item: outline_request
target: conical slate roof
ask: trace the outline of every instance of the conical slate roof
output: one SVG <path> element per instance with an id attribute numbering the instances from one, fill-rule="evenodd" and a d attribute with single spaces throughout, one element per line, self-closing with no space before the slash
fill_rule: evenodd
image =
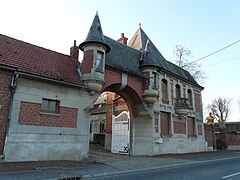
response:
<path id="1" fill-rule="evenodd" d="M 106 52 L 110 52 L 106 56 L 105 60 L 106 66 L 110 67 L 114 69 L 118 70 L 135 75 L 139 77 L 145 77 L 141 70 L 141 67 L 153 66 L 158 68 L 161 70 L 176 76 L 198 86 L 202 88 L 194 79 L 189 72 L 166 60 L 158 50 L 149 38 L 142 29 L 140 25 L 139 28 L 127 45 L 121 43 L 108 37 L 103 35 L 103 33 L 100 22 L 98 14 L 96 14 L 93 21 L 92 25 L 85 41 L 78 46 L 82 51 L 85 44 L 90 43 L 99 43 L 106 47 Z"/>
<path id="2" fill-rule="evenodd" d="M 89 43 L 97 43 L 101 44 L 106 47 L 106 53 L 107 53 L 111 50 L 110 46 L 106 43 L 103 33 L 100 21 L 98 14 L 97 12 L 96 14 L 93 21 L 89 31 L 87 37 L 85 41 L 79 45 L 80 50 L 84 51 L 83 50 L 84 45 L 88 44 Z"/>
<path id="3" fill-rule="evenodd" d="M 139 28 L 132 38 L 128 44 L 128 46 L 129 46 L 142 52 L 141 58 L 142 62 L 142 66 L 156 66 L 162 68 L 165 66 L 166 66 L 166 61 L 165 59 L 158 50 L 145 33 L 140 26 Z"/>
<path id="4" fill-rule="evenodd" d="M 128 46 L 129 46 L 141 52 L 141 57 L 140 59 L 141 63 L 140 67 L 150 66 L 154 66 L 159 68 L 172 74 L 176 75 L 193 83 L 198 85 L 198 84 L 194 79 L 189 72 L 166 60 L 158 50 L 148 37 L 143 30 L 142 30 L 140 26 L 139 28 L 130 41 L 129 40 Z"/>

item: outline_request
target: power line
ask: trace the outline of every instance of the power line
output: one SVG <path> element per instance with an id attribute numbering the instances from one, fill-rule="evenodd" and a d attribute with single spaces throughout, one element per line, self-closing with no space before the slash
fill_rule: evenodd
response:
<path id="1" fill-rule="evenodd" d="M 238 40 L 233 43 L 231 43 L 231 44 L 224 47 L 218 50 L 203 57 L 189 63 L 187 64 L 195 63 L 196 62 L 204 59 L 217 53 L 231 46 L 233 46 L 233 45 L 238 43 L 239 41 L 240 43 L 240 40 Z"/>
<path id="2" fill-rule="evenodd" d="M 223 61 L 212 64 L 206 65 L 202 67 L 207 67 L 216 65 L 221 64 L 227 62 L 234 61 L 235 60 L 239 60 L 240 58 L 240 57 L 238 57 L 228 60 Z"/>
<path id="3" fill-rule="evenodd" d="M 183 68 L 193 63 L 197 62 L 206 58 L 219 52 L 232 46 L 235 44 L 239 43 L 240 41 L 240 39 L 236 41 L 220 49 L 205 56 L 194 61 L 187 63 L 184 65 L 180 67 L 181 66 L 178 66 L 175 64 L 177 67 L 173 69 L 172 70 L 178 69 L 176 68 L 179 67 L 185 69 Z M 219 64 L 221 63 L 217 63 L 213 64 L 208 66 L 210 66 L 218 64 Z M 240 57 L 232 59 L 229 61 L 236 59 L 237 59 Z"/>

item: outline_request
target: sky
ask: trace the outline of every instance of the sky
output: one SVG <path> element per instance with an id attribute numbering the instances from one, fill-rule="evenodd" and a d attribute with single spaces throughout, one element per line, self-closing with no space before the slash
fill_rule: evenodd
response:
<path id="1" fill-rule="evenodd" d="M 65 54 L 69 54 L 70 48 L 73 44 L 74 40 L 79 44 L 84 41 L 97 11 L 100 19 L 104 35 L 117 40 L 123 32 L 130 40 L 139 27 L 139 23 L 141 23 L 141 27 L 147 35 L 166 59 L 174 63 L 174 58 L 173 51 L 176 45 L 181 45 L 191 50 L 193 56 L 189 61 L 194 61 L 240 40 L 240 0 L 203 0 L 199 1 L 195 0 L 151 0 L 147 1 L 139 0 L 35 0 L 0 0 L 0 33 L 29 43 Z M 215 99 L 220 97 L 232 99 L 230 108 L 231 112 L 228 121 L 240 121 L 240 108 L 237 103 L 240 99 L 240 83 L 238 78 L 240 78 L 240 42 L 239 42 L 213 55 L 198 61 L 201 65 L 207 77 L 202 85 L 205 87 L 202 94 L 204 108 Z M 204 110 L 204 116 L 208 112 Z"/>

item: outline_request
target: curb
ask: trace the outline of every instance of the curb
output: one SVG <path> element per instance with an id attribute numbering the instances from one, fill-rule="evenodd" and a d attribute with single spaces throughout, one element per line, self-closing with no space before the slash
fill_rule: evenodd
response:
<path id="1" fill-rule="evenodd" d="M 165 169 L 174 167 L 183 166 L 187 166 L 192 165 L 205 163 L 210 162 L 219 161 L 223 160 L 236 159 L 240 158 L 239 156 L 237 157 L 233 157 L 221 158 L 209 160 L 203 160 L 190 162 L 182 163 L 177 164 L 167 165 L 156 167 L 147 168 L 131 170 L 127 170 L 112 172 L 97 173 L 89 174 L 85 174 L 80 176 L 80 179 L 85 179 L 99 177 L 109 176 L 118 175 L 129 174 L 142 171 L 148 171 L 160 169 Z"/>

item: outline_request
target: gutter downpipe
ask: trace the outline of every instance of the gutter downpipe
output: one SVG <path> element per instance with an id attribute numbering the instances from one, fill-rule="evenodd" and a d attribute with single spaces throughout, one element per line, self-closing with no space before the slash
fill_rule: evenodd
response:
<path id="1" fill-rule="evenodd" d="M 83 78 L 83 76 L 81 72 L 82 64 L 81 62 L 80 65 L 76 70 L 78 73 L 81 81 Z M 86 82 L 83 80 L 85 86 L 89 89 L 89 88 Z"/>
<path id="2" fill-rule="evenodd" d="M 12 77 L 10 87 L 11 88 L 10 101 L 8 115 L 5 134 L 4 140 L 3 155 L 2 159 L 6 158 L 5 157 L 5 155 L 6 141 L 8 134 L 9 136 L 9 128 L 11 119 L 12 109 L 13 103 L 13 99 L 16 87 L 17 87 L 17 80 L 19 76 L 19 75 L 16 70 L 15 71 Z"/>

